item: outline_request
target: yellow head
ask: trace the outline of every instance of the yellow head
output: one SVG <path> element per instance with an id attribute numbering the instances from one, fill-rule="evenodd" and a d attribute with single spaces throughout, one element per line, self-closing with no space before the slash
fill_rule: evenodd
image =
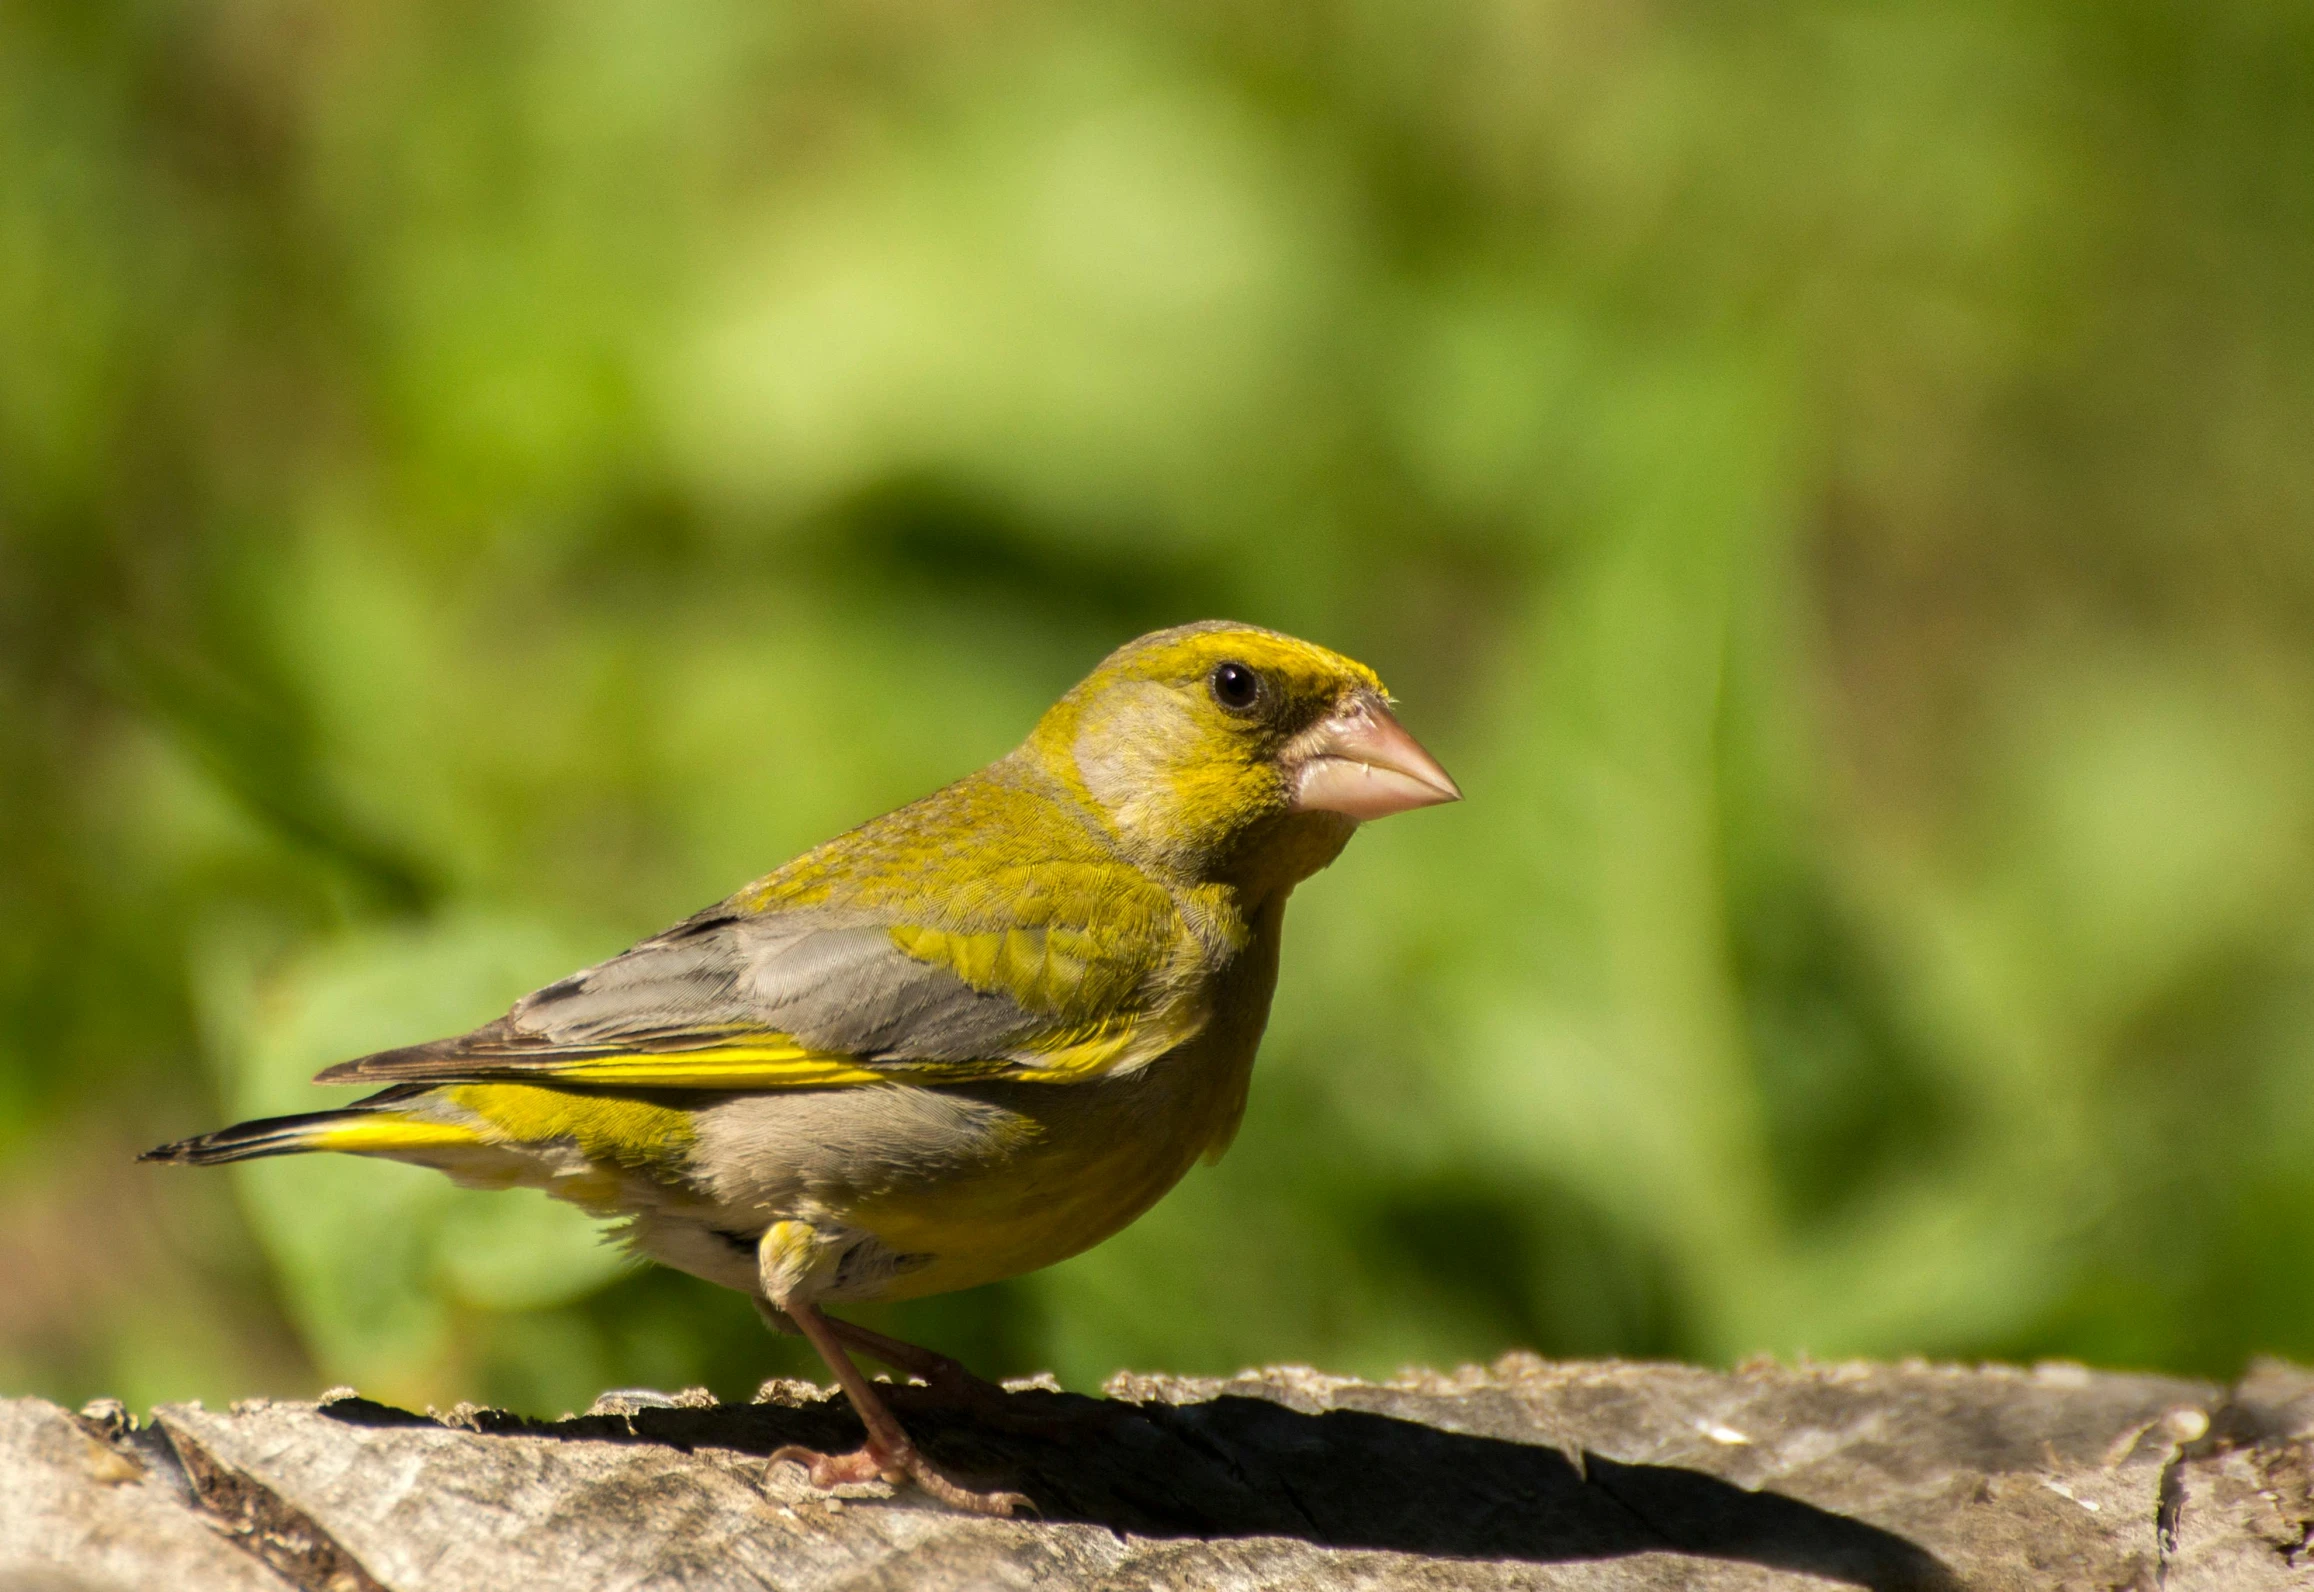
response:
<path id="1" fill-rule="evenodd" d="M 1287 884 L 1331 860 L 1358 821 L 1460 798 L 1454 783 L 1392 717 L 1381 681 L 1366 666 L 1311 643 L 1254 626 L 1208 621 L 1149 634 L 1118 649 L 1045 715 L 1023 751 L 1083 791 L 1141 860 L 1192 877 L 1214 877 L 1246 870 L 1285 874 Z"/>

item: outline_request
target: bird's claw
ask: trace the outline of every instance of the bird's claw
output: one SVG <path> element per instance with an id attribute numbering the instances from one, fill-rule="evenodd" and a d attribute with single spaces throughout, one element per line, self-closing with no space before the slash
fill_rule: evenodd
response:
<path id="1" fill-rule="evenodd" d="M 942 1503 L 967 1512 L 997 1517 L 1010 1517 L 1016 1510 L 1032 1508 L 1031 1500 L 1018 1492 L 972 1490 L 955 1482 L 933 1467 L 913 1446 L 889 1450 L 872 1441 L 847 1454 L 832 1455 L 794 1445 L 783 1446 L 770 1456 L 770 1463 L 791 1462 L 804 1468 L 812 1485 L 823 1490 L 846 1483 L 882 1480 L 896 1487 L 911 1483 Z"/>
<path id="2" fill-rule="evenodd" d="M 771 1454 L 769 1463 L 790 1462 L 805 1468 L 812 1486 L 826 1491 L 842 1484 L 882 1480 L 897 1482 L 904 1479 L 905 1473 L 887 1476 L 881 1458 L 868 1445 L 847 1454 L 833 1455 L 795 1445 L 785 1445 Z"/>

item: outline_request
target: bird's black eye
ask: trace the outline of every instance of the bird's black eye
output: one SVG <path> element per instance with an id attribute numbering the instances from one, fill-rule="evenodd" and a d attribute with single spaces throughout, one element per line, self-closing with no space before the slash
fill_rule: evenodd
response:
<path id="1" fill-rule="evenodd" d="M 1231 661 L 1218 664 L 1209 675 L 1209 688 L 1216 702 L 1226 710 L 1236 713 L 1250 712 L 1260 700 L 1262 682 L 1259 673 L 1242 663 Z"/>

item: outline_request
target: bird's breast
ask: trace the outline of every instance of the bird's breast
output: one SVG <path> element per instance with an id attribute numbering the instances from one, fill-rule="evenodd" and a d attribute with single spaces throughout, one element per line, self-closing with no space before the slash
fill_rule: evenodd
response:
<path id="1" fill-rule="evenodd" d="M 799 1219 L 871 1235 L 880 1251 L 911 1261 L 902 1272 L 862 1274 L 863 1282 L 829 1297 L 904 1298 L 961 1289 L 1039 1269 L 1090 1247 L 1128 1224 L 1168 1191 L 1227 1127 L 1243 1097 L 1243 1064 L 1202 1039 L 1123 1078 L 1061 1084 L 1016 1082 L 955 1088 L 874 1086 L 801 1094 L 737 1096 L 700 1112 L 694 1175 L 712 1195 L 711 1226 L 757 1232 L 774 1220 Z"/>
<path id="2" fill-rule="evenodd" d="M 744 1230 L 784 1219 L 817 1220 L 864 1232 L 889 1254 L 910 1257 L 908 1268 L 830 1297 L 907 1298 L 960 1289 L 1036 1270 L 1100 1242 L 1145 1212 L 1202 1156 L 1226 1144 L 1242 1112 L 1275 971 L 1275 950 L 1256 944 L 1209 991 L 1211 1018 L 1191 1040 L 1127 1073 L 1068 1081 L 1017 1081 L 932 1088 L 897 1084 L 733 1097 L 698 1112 L 693 1165 L 726 1224 Z"/>

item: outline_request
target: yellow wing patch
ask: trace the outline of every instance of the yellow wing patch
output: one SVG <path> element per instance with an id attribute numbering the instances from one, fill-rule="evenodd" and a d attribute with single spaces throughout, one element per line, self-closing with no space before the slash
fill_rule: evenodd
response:
<path id="1" fill-rule="evenodd" d="M 910 958 L 949 969 L 976 991 L 1006 995 L 1030 1013 L 1047 1016 L 1103 1010 L 1128 998 L 1141 979 L 1143 968 L 1106 954 L 1103 938 L 1087 931 L 1057 926 L 957 933 L 927 926 L 902 924 L 889 929 L 893 943 Z"/>
<path id="2" fill-rule="evenodd" d="M 631 1052 L 561 1058 L 521 1070 L 527 1075 L 560 1082 L 641 1087 L 736 1089 L 832 1087 L 886 1081 L 889 1076 L 846 1056 L 820 1054 L 794 1044 L 773 1042 L 722 1046 L 669 1052 Z"/>
<path id="3" fill-rule="evenodd" d="M 1206 1012 L 1193 1002 L 1174 1001 L 1152 1012 L 1131 1002 L 1145 970 L 1131 961 L 1103 953 L 1107 942 L 1092 932 L 1058 926 L 959 933 L 918 925 L 896 925 L 888 932 L 896 946 L 914 959 L 948 967 L 975 990 L 1006 995 L 1030 1013 L 1060 1020 L 1060 1026 L 1014 1053 L 1015 1066 L 990 1074 L 1037 1082 L 1074 1083 L 1132 1070 L 1192 1039 L 1204 1026 Z M 1067 1020 L 1080 1012 L 1113 1014 L 1076 1022 Z"/>
<path id="4" fill-rule="evenodd" d="M 671 1050 L 549 1050 L 493 1049 L 404 1057 L 368 1058 L 324 1070 L 316 1082 L 548 1083 L 629 1088 L 736 1090 L 832 1088 L 891 1082 L 959 1082 L 1001 1075 L 1008 1068 L 1004 1061 L 928 1062 L 893 1061 L 869 1065 L 852 1056 L 813 1050 L 781 1034 L 761 1034 L 734 1041 Z"/>
<path id="5" fill-rule="evenodd" d="M 1205 1025 L 1207 1014 L 1202 1007 L 1184 1001 L 1157 1012 L 1138 1014 L 1056 1037 L 1022 1058 L 1022 1065 L 1009 1075 L 1025 1082 L 1075 1083 L 1134 1070 L 1195 1038 Z"/>
<path id="6" fill-rule="evenodd" d="M 631 1052 L 571 1058 L 521 1069 L 523 1076 L 565 1084 L 589 1084 L 637 1088 L 729 1089 L 734 1090 L 831 1088 L 895 1082 L 958 1082 L 1001 1075 L 1008 1067 L 1003 1061 L 934 1062 L 893 1062 L 869 1066 L 852 1057 L 815 1052 L 795 1045 L 749 1044 L 670 1052 Z"/>

